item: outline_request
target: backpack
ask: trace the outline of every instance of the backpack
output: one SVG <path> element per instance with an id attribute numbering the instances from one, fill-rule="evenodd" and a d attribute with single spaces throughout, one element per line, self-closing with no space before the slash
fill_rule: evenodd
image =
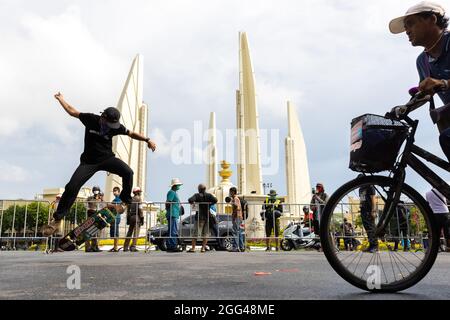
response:
<path id="1" fill-rule="evenodd" d="M 241 203 L 242 214 L 243 216 L 243 220 L 247 220 L 249 215 L 248 208 L 248 203 L 245 199 L 240 197 L 239 199 Z"/>

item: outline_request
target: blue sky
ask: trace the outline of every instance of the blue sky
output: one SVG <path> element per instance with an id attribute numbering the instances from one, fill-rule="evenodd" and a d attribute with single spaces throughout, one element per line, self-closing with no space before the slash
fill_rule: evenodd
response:
<path id="1" fill-rule="evenodd" d="M 178 177 L 186 183 L 180 197 L 185 200 L 205 178 L 205 165 L 175 165 L 171 160 L 170 137 L 175 130 L 184 128 L 193 133 L 195 121 L 202 121 L 206 129 L 210 111 L 216 112 L 218 130 L 235 129 L 235 91 L 238 87 L 238 31 L 247 31 L 254 67 L 261 129 L 279 130 L 279 167 L 275 174 L 262 176 L 265 182 L 271 182 L 281 194 L 285 193 L 284 142 L 287 132 L 286 100 L 292 101 L 297 107 L 308 150 L 311 183 L 324 182 L 329 193 L 355 175 L 348 168 L 350 119 L 365 113 L 383 114 L 393 106 L 407 101 L 407 89 L 417 84 L 418 78 L 415 68 L 415 60 L 421 49 L 411 47 L 405 35 L 391 35 L 387 28 L 389 20 L 400 15 L 418 1 L 355 0 L 207 1 L 44 1 L 40 2 L 1 0 L 0 12 L 8 12 L 0 22 L 2 33 L 2 49 L 0 53 L 0 151 L 0 198 L 32 198 L 44 188 L 64 186 L 77 166 L 83 145 L 83 128 L 81 123 L 65 114 L 53 97 L 54 92 L 61 91 L 70 103 L 85 112 L 96 112 L 117 103 L 132 60 L 137 52 L 145 56 L 144 77 L 144 100 L 150 106 L 149 129 L 160 148 L 156 154 L 149 153 L 147 200 L 163 201 L 172 177 Z M 441 156 L 436 129 L 432 124 L 425 107 L 414 114 L 421 122 L 416 142 Z M 429 188 L 414 175 L 410 175 L 407 180 L 423 192 Z M 104 174 L 99 173 L 87 185 L 104 185 Z M 448 9 L 450 1 L 440 1 Z"/>

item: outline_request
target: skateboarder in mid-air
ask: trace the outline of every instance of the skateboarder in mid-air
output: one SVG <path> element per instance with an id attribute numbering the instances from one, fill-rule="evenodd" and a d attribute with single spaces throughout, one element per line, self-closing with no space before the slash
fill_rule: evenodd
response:
<path id="1" fill-rule="evenodd" d="M 65 191 L 61 198 L 57 209 L 50 224 L 43 228 L 43 235 L 48 237 L 54 234 L 60 229 L 61 221 L 68 212 L 75 200 L 81 187 L 98 171 L 106 171 L 122 177 L 122 181 L 123 189 L 120 195 L 123 204 L 127 205 L 132 203 L 131 192 L 133 184 L 133 171 L 126 163 L 116 157 L 112 150 L 112 138 L 117 135 L 127 135 L 133 139 L 146 142 L 149 148 L 154 152 L 157 149 L 155 143 L 148 138 L 138 133 L 129 130 L 119 123 L 121 114 L 116 108 L 110 107 L 106 109 L 102 112 L 101 116 L 90 113 L 82 113 L 65 101 L 63 95 L 58 92 L 55 97 L 67 113 L 71 116 L 80 120 L 85 127 L 84 147 L 84 151 L 80 159 L 80 163 L 69 182 L 65 187 Z"/>

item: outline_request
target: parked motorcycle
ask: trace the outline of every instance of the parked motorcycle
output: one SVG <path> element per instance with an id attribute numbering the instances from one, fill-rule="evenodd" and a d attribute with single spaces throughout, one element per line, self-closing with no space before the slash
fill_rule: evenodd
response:
<path id="1" fill-rule="evenodd" d="M 309 227 L 305 227 L 303 223 L 297 222 L 291 222 L 283 232 L 283 239 L 281 242 L 281 249 L 285 251 L 290 251 L 294 249 L 296 250 L 301 249 L 314 249 L 319 250 L 321 246 L 320 241 L 316 235 Z"/>

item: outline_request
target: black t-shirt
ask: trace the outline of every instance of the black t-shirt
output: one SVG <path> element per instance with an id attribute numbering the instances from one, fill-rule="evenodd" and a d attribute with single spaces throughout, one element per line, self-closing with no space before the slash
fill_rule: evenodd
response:
<path id="1" fill-rule="evenodd" d="M 369 186 L 363 187 L 359 189 L 360 204 L 361 208 L 366 209 L 364 210 L 371 211 L 372 209 L 372 196 L 376 196 L 376 191 L 374 186 L 370 185 Z"/>
<path id="2" fill-rule="evenodd" d="M 86 128 L 85 130 L 84 147 L 84 151 L 80 158 L 81 163 L 96 164 L 115 156 L 115 155 L 112 151 L 112 137 L 118 135 L 126 135 L 130 132 L 122 125 L 117 129 L 112 129 L 105 126 L 105 128 L 101 128 L 100 121 L 100 116 L 90 113 L 80 113 L 79 118 Z"/>
<path id="3" fill-rule="evenodd" d="M 199 194 L 201 193 L 196 193 L 195 195 L 190 198 L 189 198 L 188 202 L 192 204 L 193 203 L 199 203 L 199 220 L 203 221 L 208 220 L 209 212 L 211 205 L 218 203 L 217 202 L 217 198 L 211 194 L 209 193 Z"/>

